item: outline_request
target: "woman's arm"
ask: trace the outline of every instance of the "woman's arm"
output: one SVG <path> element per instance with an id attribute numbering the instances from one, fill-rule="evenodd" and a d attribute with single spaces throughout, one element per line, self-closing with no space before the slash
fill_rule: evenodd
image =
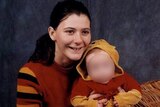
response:
<path id="1" fill-rule="evenodd" d="M 94 94 L 93 91 L 89 97 L 83 96 L 76 96 L 70 100 L 72 101 L 71 102 L 74 107 L 82 107 L 80 106 L 85 107 L 104 107 L 107 103 L 107 107 L 113 107 L 111 105 L 109 106 L 108 100 L 106 99 L 96 100 L 94 99 L 98 99 L 96 98 L 103 96 L 100 94 Z"/>
<path id="2" fill-rule="evenodd" d="M 18 76 L 17 87 L 17 106 L 20 107 L 39 107 L 40 103 L 41 105 L 42 99 L 42 94 L 38 93 L 41 92 L 39 88 L 39 84 L 35 75 L 32 70 L 27 67 L 22 67 L 19 72 Z"/>
<path id="3" fill-rule="evenodd" d="M 107 99 L 95 100 L 102 96 L 101 94 L 98 94 L 93 91 L 91 92 L 89 88 L 87 86 L 85 82 L 80 78 L 75 82 L 75 83 L 73 87 L 71 98 L 71 102 L 74 107 L 80 107 L 78 106 L 87 107 L 104 107 L 104 103 L 105 105 L 107 101 Z M 113 106 L 109 106 L 107 107 L 111 107 Z"/>

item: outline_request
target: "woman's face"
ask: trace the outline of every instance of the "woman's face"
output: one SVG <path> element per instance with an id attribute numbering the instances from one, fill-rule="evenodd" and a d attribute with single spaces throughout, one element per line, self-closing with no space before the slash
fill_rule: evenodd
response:
<path id="1" fill-rule="evenodd" d="M 69 63 L 73 63 L 71 62 L 76 61 L 80 59 L 84 51 L 90 42 L 91 40 L 90 22 L 90 21 L 86 15 L 82 14 L 78 15 L 76 14 L 72 14 L 69 16 L 60 23 L 56 30 L 55 30 L 51 27 L 49 27 L 49 32 L 51 39 L 55 41 L 56 50 L 55 51 L 55 60 L 58 64 L 65 65 L 63 64 L 67 65 Z"/>

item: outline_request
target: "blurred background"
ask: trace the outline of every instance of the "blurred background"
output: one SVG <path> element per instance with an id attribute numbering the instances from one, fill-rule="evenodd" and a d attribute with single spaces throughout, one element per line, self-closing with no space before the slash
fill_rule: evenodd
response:
<path id="1" fill-rule="evenodd" d="M 160 79 L 160 0 L 78 0 L 83 2 L 88 8 L 90 12 L 92 20 L 92 40 L 98 39 L 102 38 L 105 39 L 110 43 L 116 46 L 119 52 L 120 56 L 120 64 L 126 72 L 130 73 L 138 82 L 143 83 L 148 81 Z M 49 23 L 49 17 L 52 10 L 55 5 L 59 0 L 0 0 L 0 69 L 0 107 L 15 107 L 16 95 L 16 90 L 17 76 L 19 68 L 25 63 L 33 52 L 35 47 L 36 40 L 42 35 L 47 32 L 48 27 Z"/>

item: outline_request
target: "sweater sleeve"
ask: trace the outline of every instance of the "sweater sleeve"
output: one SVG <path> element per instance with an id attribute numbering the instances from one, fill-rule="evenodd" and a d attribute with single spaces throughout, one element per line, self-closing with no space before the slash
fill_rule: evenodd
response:
<path id="1" fill-rule="evenodd" d="M 41 105 L 42 101 L 42 94 L 40 90 L 38 81 L 37 80 L 36 76 L 32 70 L 27 67 L 22 67 L 19 72 L 18 76 L 17 87 L 17 106 L 28 105 L 28 106 L 31 105 Z"/>
<path id="2" fill-rule="evenodd" d="M 120 107 L 130 107 L 128 106 L 136 104 L 141 100 L 142 96 L 141 93 L 137 90 L 136 89 L 132 89 L 131 91 L 126 92 L 122 92 L 118 93 L 115 97 L 114 95 L 114 98 L 117 102 L 119 106 Z"/>
<path id="3" fill-rule="evenodd" d="M 92 90 L 88 87 L 86 81 L 85 82 L 82 78 L 78 78 L 75 82 L 72 89 L 71 98 L 71 102 L 74 107 L 80 107 L 78 106 L 85 107 L 97 107 L 97 100 L 89 100 L 88 97 Z"/>
<path id="4" fill-rule="evenodd" d="M 90 100 L 85 96 L 76 96 L 71 99 L 71 104 L 75 107 L 97 107 L 98 103 L 98 101 L 96 100 Z"/>
<path id="5" fill-rule="evenodd" d="M 124 76 L 125 80 L 125 82 L 124 87 L 125 91 L 129 91 L 133 89 L 135 89 L 139 91 L 140 92 L 141 92 L 141 88 L 139 83 L 131 76 L 127 73 L 125 72 Z"/>
<path id="6" fill-rule="evenodd" d="M 125 72 L 124 76 L 125 80 L 125 83 L 123 88 L 125 89 L 125 92 L 120 92 L 115 96 L 114 97 L 115 99 L 118 103 L 120 107 L 127 107 L 131 105 L 137 104 L 141 99 L 142 98 L 140 85 L 139 84 L 135 79 Z"/>

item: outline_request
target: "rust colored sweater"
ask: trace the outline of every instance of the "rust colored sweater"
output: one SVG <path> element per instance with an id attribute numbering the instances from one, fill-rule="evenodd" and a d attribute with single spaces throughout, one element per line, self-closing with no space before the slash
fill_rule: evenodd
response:
<path id="1" fill-rule="evenodd" d="M 31 62 L 26 64 L 20 69 L 18 77 L 17 94 L 17 104 L 21 105 L 38 104 L 41 106 L 50 107 L 72 107 L 69 100 L 70 93 L 73 81 L 74 81 L 74 78 L 76 78 L 76 71 L 70 68 L 63 68 L 58 65 L 59 64 L 54 63 L 53 65 L 49 66 L 45 66 L 39 63 L 33 63 Z"/>
<path id="2" fill-rule="evenodd" d="M 77 106 L 89 107 L 87 106 L 97 107 L 97 101 L 95 100 L 91 100 L 89 101 L 88 97 L 92 91 L 95 91 L 95 93 L 99 93 L 103 95 L 101 98 L 107 98 L 109 102 L 105 107 L 112 107 L 112 98 L 114 97 L 118 103 L 120 107 L 127 107 L 123 105 L 130 104 L 137 102 L 141 99 L 141 89 L 139 83 L 133 78 L 125 72 L 123 75 L 116 77 L 111 80 L 106 84 L 102 84 L 95 82 L 91 80 L 90 81 L 86 81 L 81 78 L 77 79 L 77 80 L 74 85 L 72 92 L 71 98 L 72 104 L 73 104 Z M 120 87 L 126 91 L 119 94 L 118 87 Z"/>
<path id="3" fill-rule="evenodd" d="M 127 92 L 133 89 L 135 89 L 139 91 L 140 93 L 141 91 L 141 90 L 140 86 L 136 80 L 135 80 L 129 75 L 125 72 L 124 74 L 115 78 L 114 78 L 106 84 L 96 83 L 98 82 L 93 82 L 92 80 L 88 81 L 86 81 L 81 78 L 80 78 L 75 82 L 74 87 L 73 89 L 71 98 L 77 95 L 85 96 L 89 96 L 90 94 L 93 90 L 97 93 L 99 93 L 105 95 L 103 96 L 108 98 L 106 99 L 109 99 L 118 94 L 119 93 L 118 88 L 119 87 L 120 87 L 126 91 Z"/>
<path id="4" fill-rule="evenodd" d="M 102 94 L 102 98 L 107 98 L 108 101 L 107 102 L 105 105 L 105 107 L 111 107 L 115 106 L 113 104 L 114 99 L 117 102 L 119 107 L 127 107 L 131 105 L 133 105 L 139 102 L 141 99 L 142 98 L 140 85 L 139 84 L 135 79 L 125 72 L 124 71 L 122 67 L 118 64 L 119 58 L 119 54 L 115 47 L 116 46 L 111 45 L 106 41 L 104 39 L 100 39 L 94 41 L 89 45 L 87 49 L 84 53 L 79 63 L 76 68 L 81 77 L 75 82 L 72 92 L 71 98 L 71 102 L 74 106 L 79 107 L 97 107 L 99 99 L 89 99 L 89 96 L 92 91 Z M 86 66 L 86 57 L 93 49 L 97 49 L 97 48 L 106 52 L 112 59 L 115 65 L 115 76 L 107 83 L 103 84 L 95 82 L 92 79 L 88 74 L 85 64 Z M 120 91 L 119 93 L 118 88 L 119 87 L 120 87 L 125 90 L 125 92 Z M 103 74 L 106 75 L 108 74 Z"/>

